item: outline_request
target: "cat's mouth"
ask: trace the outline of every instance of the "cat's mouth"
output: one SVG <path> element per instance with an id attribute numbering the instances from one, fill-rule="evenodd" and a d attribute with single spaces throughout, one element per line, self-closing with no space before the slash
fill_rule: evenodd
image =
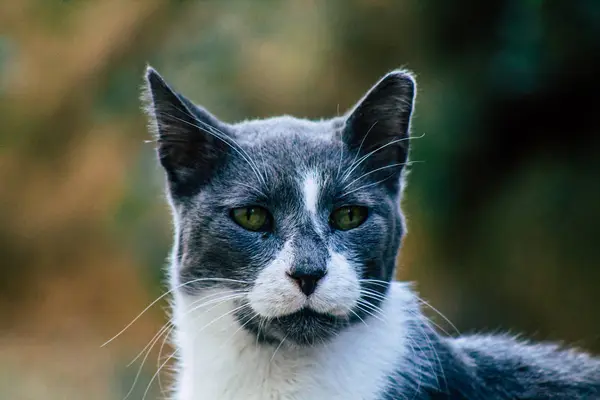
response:
<path id="1" fill-rule="evenodd" d="M 304 307 L 292 313 L 274 318 L 260 318 L 255 315 L 254 317 L 241 314 L 237 316 L 240 323 L 249 331 L 256 335 L 258 340 L 276 343 L 287 342 L 302 346 L 310 346 L 324 342 L 334 336 L 351 322 L 348 317 L 342 317 L 318 312 L 305 305 Z"/>

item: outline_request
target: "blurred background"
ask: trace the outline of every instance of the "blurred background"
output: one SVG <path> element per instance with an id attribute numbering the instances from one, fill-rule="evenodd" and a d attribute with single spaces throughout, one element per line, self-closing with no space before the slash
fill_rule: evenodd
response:
<path id="1" fill-rule="evenodd" d="M 150 0 L 58 1 L 21 0 L 0 2 L 0 399 L 122 399 L 132 387 L 137 370 L 142 371 L 129 399 L 141 399 L 156 369 L 161 339 L 153 348 L 142 368 L 138 362 L 126 367 L 165 322 L 165 303 L 161 301 L 107 347 L 100 348 L 163 291 L 163 270 L 171 239 L 170 217 L 162 192 L 162 175 L 156 163 L 138 98 L 145 63 L 153 64 L 173 86 L 227 121 L 285 113 L 314 118 L 331 116 L 350 107 L 384 72 L 403 66 L 418 73 L 419 93 L 413 132 L 413 160 L 423 161 L 414 165 L 405 203 L 410 228 L 400 260 L 399 279 L 414 280 L 421 295 L 448 317 L 461 332 L 508 331 L 538 340 L 558 340 L 600 353 L 600 117 L 600 2 L 595 0 L 550 1 L 538 0 L 424 0 L 288 1 L 282 2 Z M 161 397 L 156 378 L 146 398 Z M 455 331 L 432 312 L 431 317 L 451 334 Z"/>

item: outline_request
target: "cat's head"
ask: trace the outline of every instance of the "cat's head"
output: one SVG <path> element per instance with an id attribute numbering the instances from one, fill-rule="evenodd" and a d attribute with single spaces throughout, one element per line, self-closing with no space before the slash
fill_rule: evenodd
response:
<path id="1" fill-rule="evenodd" d="M 166 172 L 169 198 L 174 212 L 176 235 L 171 274 L 174 288 L 182 295 L 199 300 L 208 289 L 228 290 L 238 309 L 235 313 L 237 320 L 262 340 L 273 341 L 287 340 L 300 345 L 309 345 L 327 338 L 349 325 L 375 316 L 394 273 L 396 256 L 404 231 L 400 201 L 409 147 L 409 128 L 415 93 L 415 81 L 409 73 L 399 70 L 387 74 L 345 116 L 321 121 L 311 121 L 287 116 L 229 124 L 221 121 L 171 89 L 154 69 L 148 68 L 146 101 L 152 129 L 156 135 L 159 161 Z"/>

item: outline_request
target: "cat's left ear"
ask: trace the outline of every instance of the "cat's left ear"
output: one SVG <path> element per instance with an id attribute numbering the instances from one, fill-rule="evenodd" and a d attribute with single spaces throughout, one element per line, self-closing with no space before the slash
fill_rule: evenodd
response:
<path id="1" fill-rule="evenodd" d="M 145 75 L 146 85 L 143 91 L 143 97 L 152 130 L 156 136 L 158 156 L 161 164 L 165 170 L 168 178 L 169 188 L 174 197 L 183 197 L 193 195 L 209 182 L 218 166 L 222 164 L 227 153 L 228 138 L 230 134 L 228 125 L 220 121 L 206 110 L 197 106 L 180 94 L 174 91 L 153 68 L 148 67 Z"/>
<path id="2" fill-rule="evenodd" d="M 352 153 L 356 154 L 358 159 L 365 156 L 362 166 L 376 178 L 392 190 L 399 190 L 401 173 L 408 158 L 411 119 L 416 92 L 416 83 L 412 74 L 405 71 L 398 70 L 389 73 L 373 86 L 348 115 L 342 135 L 342 139 L 348 147 Z"/>

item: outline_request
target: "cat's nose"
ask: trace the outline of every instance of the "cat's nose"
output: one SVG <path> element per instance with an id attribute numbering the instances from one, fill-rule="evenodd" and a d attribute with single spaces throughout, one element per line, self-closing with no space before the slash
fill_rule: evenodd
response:
<path id="1" fill-rule="evenodd" d="M 302 292 L 307 296 L 311 295 L 316 289 L 319 280 L 325 276 L 326 272 L 324 269 L 318 269 L 304 270 L 300 269 L 298 270 L 294 270 L 288 274 L 296 283 L 299 287 Z"/>

